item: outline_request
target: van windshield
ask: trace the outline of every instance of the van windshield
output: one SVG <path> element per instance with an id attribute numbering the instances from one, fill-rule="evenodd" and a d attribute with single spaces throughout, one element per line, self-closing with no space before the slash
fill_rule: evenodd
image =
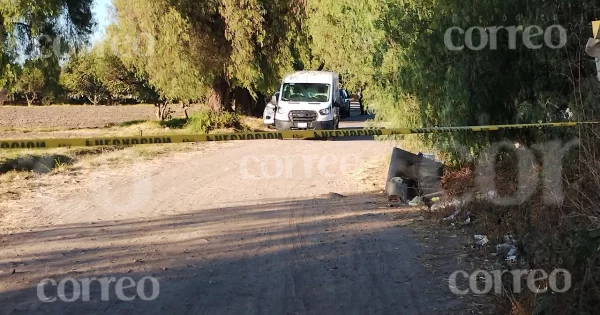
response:
<path id="1" fill-rule="evenodd" d="M 284 101 L 309 102 L 328 102 L 329 100 L 330 84 L 314 83 L 284 83 L 282 91 L 283 92 L 281 98 Z"/>

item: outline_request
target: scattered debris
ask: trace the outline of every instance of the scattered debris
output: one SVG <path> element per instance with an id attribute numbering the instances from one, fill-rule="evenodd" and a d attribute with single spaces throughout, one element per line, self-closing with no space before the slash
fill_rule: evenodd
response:
<path id="1" fill-rule="evenodd" d="M 476 195 L 476 199 L 480 200 L 484 200 L 491 201 L 499 196 L 498 192 L 494 190 L 491 190 L 484 194 L 482 193 L 477 193 Z"/>
<path id="2" fill-rule="evenodd" d="M 442 210 L 444 209 L 444 205 L 439 203 L 437 203 L 433 204 L 430 208 L 430 211 L 437 211 Z"/>
<path id="3" fill-rule="evenodd" d="M 459 209 L 457 209 L 454 213 L 447 217 L 442 220 L 445 221 L 449 221 L 453 220 L 460 214 L 461 210 Z"/>
<path id="4" fill-rule="evenodd" d="M 16 269 L 10 269 L 12 270 L 8 273 L 11 275 L 14 275 L 16 273 Z"/>
<path id="5" fill-rule="evenodd" d="M 474 235 L 474 238 L 477 240 L 476 245 L 481 247 L 490 242 L 487 236 L 485 235 Z"/>
<path id="6" fill-rule="evenodd" d="M 417 221 L 424 221 L 425 219 L 425 217 L 424 216 L 420 216 L 415 219 Z"/>
<path id="7" fill-rule="evenodd" d="M 504 240 L 506 243 L 515 244 L 516 246 L 517 241 L 511 234 L 508 234 L 504 236 Z"/>
<path id="8" fill-rule="evenodd" d="M 456 199 L 453 200 L 449 202 L 437 203 L 436 203 L 431 206 L 430 211 L 439 211 L 444 210 L 449 207 L 455 207 L 458 211 L 460 208 L 462 203 L 460 200 Z"/>
<path id="9" fill-rule="evenodd" d="M 496 249 L 499 256 L 504 257 L 506 261 L 512 263 L 516 262 L 517 256 L 518 256 L 517 241 L 512 235 L 508 234 L 504 236 L 504 243 L 496 246 Z"/>
<path id="10" fill-rule="evenodd" d="M 409 202 L 409 206 L 415 207 L 418 206 L 423 205 L 423 202 L 421 197 L 419 196 L 417 196 Z"/>
<path id="11" fill-rule="evenodd" d="M 469 225 L 471 222 L 471 218 L 469 214 L 468 216 L 464 223 L 465 225 Z"/>

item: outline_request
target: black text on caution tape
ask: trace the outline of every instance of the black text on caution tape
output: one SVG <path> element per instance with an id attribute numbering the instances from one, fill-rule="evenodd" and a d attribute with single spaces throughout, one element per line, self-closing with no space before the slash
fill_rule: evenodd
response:
<path id="1" fill-rule="evenodd" d="M 117 146 L 125 146 L 143 144 L 153 144 L 172 143 L 171 137 L 140 137 L 138 138 L 124 138 L 102 139 L 91 139 L 85 141 L 86 146 L 106 146 L 110 145 Z"/>
<path id="2" fill-rule="evenodd" d="M 369 136 L 379 136 L 383 135 L 383 130 L 377 130 L 365 129 L 363 130 L 349 130 L 343 131 L 345 130 L 327 131 L 314 131 L 313 136 L 317 138 L 338 137 L 346 137 Z"/>
<path id="3" fill-rule="evenodd" d="M 207 136 L 207 141 L 218 141 L 239 140 L 249 140 L 272 139 L 283 139 L 283 133 L 273 133 L 275 132 L 267 133 L 262 133 L 241 133 L 233 134 L 215 135 L 211 135 Z"/>
<path id="4" fill-rule="evenodd" d="M 21 140 L 17 141 L 0 141 L 0 148 L 3 149 L 15 149 L 36 148 L 46 148 L 46 142 L 44 141 L 26 141 Z"/>

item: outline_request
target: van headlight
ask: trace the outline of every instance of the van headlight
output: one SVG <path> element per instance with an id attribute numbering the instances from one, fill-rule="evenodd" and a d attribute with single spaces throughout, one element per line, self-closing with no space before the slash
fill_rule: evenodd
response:
<path id="1" fill-rule="evenodd" d="M 326 108 L 321 110 L 318 112 L 322 115 L 329 115 L 331 112 L 330 108 Z"/>
<path id="2" fill-rule="evenodd" d="M 287 115 L 287 111 L 281 107 L 278 107 L 277 112 L 278 113 L 283 115 Z"/>

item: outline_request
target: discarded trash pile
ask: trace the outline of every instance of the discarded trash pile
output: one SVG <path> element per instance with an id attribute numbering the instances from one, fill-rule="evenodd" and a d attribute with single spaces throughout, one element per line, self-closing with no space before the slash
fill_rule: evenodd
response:
<path id="1" fill-rule="evenodd" d="M 504 243 L 496 245 L 496 256 L 503 258 L 507 262 L 512 264 L 517 262 L 518 249 L 517 246 L 517 240 L 511 235 L 509 234 L 504 236 Z M 475 243 L 475 247 L 482 248 L 490 242 L 487 235 L 474 235 Z"/>
<path id="2" fill-rule="evenodd" d="M 443 201 L 438 197 L 434 198 L 425 198 L 424 203 L 428 205 L 429 211 L 434 212 L 447 212 L 449 208 L 456 210 L 451 214 L 443 219 L 443 221 L 451 222 L 452 226 L 455 226 L 455 222 L 459 220 L 462 214 L 463 214 L 462 219 L 463 225 L 467 225 L 471 223 L 472 218 L 472 214 L 468 211 L 463 212 L 463 209 L 467 207 L 472 200 L 473 199 L 466 199 L 462 200 L 457 198 L 452 199 L 448 201 Z M 475 198 L 476 201 L 491 201 L 499 195 L 494 191 L 489 191 L 486 195 L 478 194 Z"/>
<path id="3" fill-rule="evenodd" d="M 465 201 L 457 199 L 453 199 L 449 201 L 439 202 L 433 203 L 429 208 L 429 212 L 446 212 L 454 208 L 454 212 L 442 219 L 443 222 L 448 222 L 453 227 L 462 227 L 470 225 L 473 222 L 474 218 L 470 211 L 462 211 L 468 208 L 470 201 Z M 504 243 L 496 245 L 496 256 L 500 257 L 508 263 L 516 263 L 518 254 L 517 240 L 510 234 L 504 235 Z M 477 248 L 483 248 L 491 242 L 487 235 L 473 235 L 475 241 L 474 246 Z M 476 201 L 490 202 L 499 196 L 495 191 L 489 191 L 485 194 L 478 194 L 475 198 Z"/>
<path id="4" fill-rule="evenodd" d="M 537 156 L 528 166 L 528 180 L 533 179 L 535 183 L 530 185 L 523 180 L 518 157 L 521 151 L 517 146 L 515 152 L 501 152 L 494 156 L 479 156 L 477 166 L 466 162 L 458 169 L 446 172 L 440 182 L 444 197 L 428 206 L 429 216 L 438 219 L 441 224 L 460 230 L 468 235 L 470 245 L 480 253 L 472 262 L 475 268 L 484 269 L 500 263 L 508 270 L 541 270 L 548 275 L 557 270 L 567 270 L 569 278 L 558 279 L 561 285 L 569 284 L 571 289 L 565 292 L 552 289 L 545 280 L 539 281 L 540 287 L 548 288 L 547 292 L 541 293 L 530 290 L 502 297 L 507 311 L 518 309 L 520 314 L 597 314 L 600 303 L 600 215 L 600 200 L 598 192 L 600 162 L 598 158 L 600 151 L 599 129 L 581 132 L 588 138 L 581 142 L 589 145 L 568 151 L 562 158 L 563 169 L 553 168 L 551 163 Z M 536 181 L 549 172 L 562 172 L 557 181 L 562 185 L 555 192 L 552 188 L 556 181 Z M 494 168 L 479 167 L 490 163 Z M 420 198 L 427 205 L 427 198 Z M 598 105 L 598 98 L 593 102 Z"/>

